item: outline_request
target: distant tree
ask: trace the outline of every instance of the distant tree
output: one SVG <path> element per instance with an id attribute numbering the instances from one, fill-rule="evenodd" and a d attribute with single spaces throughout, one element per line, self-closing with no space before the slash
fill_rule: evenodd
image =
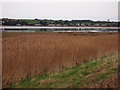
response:
<path id="1" fill-rule="evenodd" d="M 108 22 L 110 22 L 109 18 L 107 21 Z"/>
<path id="2" fill-rule="evenodd" d="M 35 18 L 35 20 L 40 20 L 36 18 Z"/>

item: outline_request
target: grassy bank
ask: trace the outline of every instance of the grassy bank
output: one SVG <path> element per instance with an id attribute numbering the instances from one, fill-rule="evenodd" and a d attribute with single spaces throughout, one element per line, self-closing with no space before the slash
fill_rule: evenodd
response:
<path id="1" fill-rule="evenodd" d="M 109 87 L 113 88 L 118 86 L 116 84 L 117 82 L 118 61 L 118 57 L 115 53 L 115 55 L 108 56 L 100 58 L 101 59 L 94 60 L 84 63 L 83 63 L 72 68 L 66 69 L 60 70 L 62 71 L 52 73 L 48 75 L 49 74 L 45 74 L 41 76 L 37 76 L 32 78 L 26 78 L 26 79 L 21 81 L 21 82 L 16 83 L 10 87 L 13 88 L 80 88 L 101 87 Z"/>

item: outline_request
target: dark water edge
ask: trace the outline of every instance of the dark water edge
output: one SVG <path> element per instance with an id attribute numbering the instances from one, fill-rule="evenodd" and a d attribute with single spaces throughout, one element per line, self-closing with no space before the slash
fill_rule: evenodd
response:
<path id="1" fill-rule="evenodd" d="M 2 29 L 2 32 L 117 32 L 120 30 L 118 29 L 101 29 L 103 28 L 94 29 L 90 28 L 92 29 L 88 28 L 84 29 L 78 28 L 75 29 L 74 27 L 74 29 L 70 28 L 72 29 L 64 28 L 65 29 L 59 28 L 45 28 L 33 29 L 29 29 L 25 28 L 27 29 L 17 28 L 13 28 L 15 29 L 9 28 L 5 28 L 7 29 Z"/>

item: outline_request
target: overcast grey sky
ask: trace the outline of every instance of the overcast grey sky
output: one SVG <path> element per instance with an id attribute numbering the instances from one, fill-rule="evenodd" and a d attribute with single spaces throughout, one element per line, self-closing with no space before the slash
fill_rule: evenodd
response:
<path id="1" fill-rule="evenodd" d="M 83 19 L 100 20 L 105 20 L 109 19 L 113 21 L 114 20 L 118 20 L 118 3 L 116 2 L 15 2 L 5 2 L 3 3 L 2 4 L 2 16 L 0 16 L 0 17 L 13 18 L 31 18 L 48 19 L 70 19 L 68 20 L 75 19 Z"/>

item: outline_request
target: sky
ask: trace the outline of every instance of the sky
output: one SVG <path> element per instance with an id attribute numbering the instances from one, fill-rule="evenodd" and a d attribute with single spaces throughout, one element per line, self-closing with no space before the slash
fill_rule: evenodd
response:
<path id="1" fill-rule="evenodd" d="M 96 1 L 91 2 L 87 2 L 69 1 L 64 1 L 58 2 L 54 1 L 34 2 L 36 1 L 32 2 L 9 2 L 5 1 L 1 3 L 0 4 L 0 10 L 2 14 L 0 14 L 0 17 L 3 18 L 10 18 L 27 19 L 32 19 L 36 18 L 41 19 L 45 19 L 64 20 L 70 20 L 74 19 L 74 20 L 78 19 L 80 20 L 84 19 L 95 20 L 105 20 L 105 21 L 109 19 L 109 20 L 113 21 L 117 21 L 118 19 L 118 2 L 94 2 Z"/>

